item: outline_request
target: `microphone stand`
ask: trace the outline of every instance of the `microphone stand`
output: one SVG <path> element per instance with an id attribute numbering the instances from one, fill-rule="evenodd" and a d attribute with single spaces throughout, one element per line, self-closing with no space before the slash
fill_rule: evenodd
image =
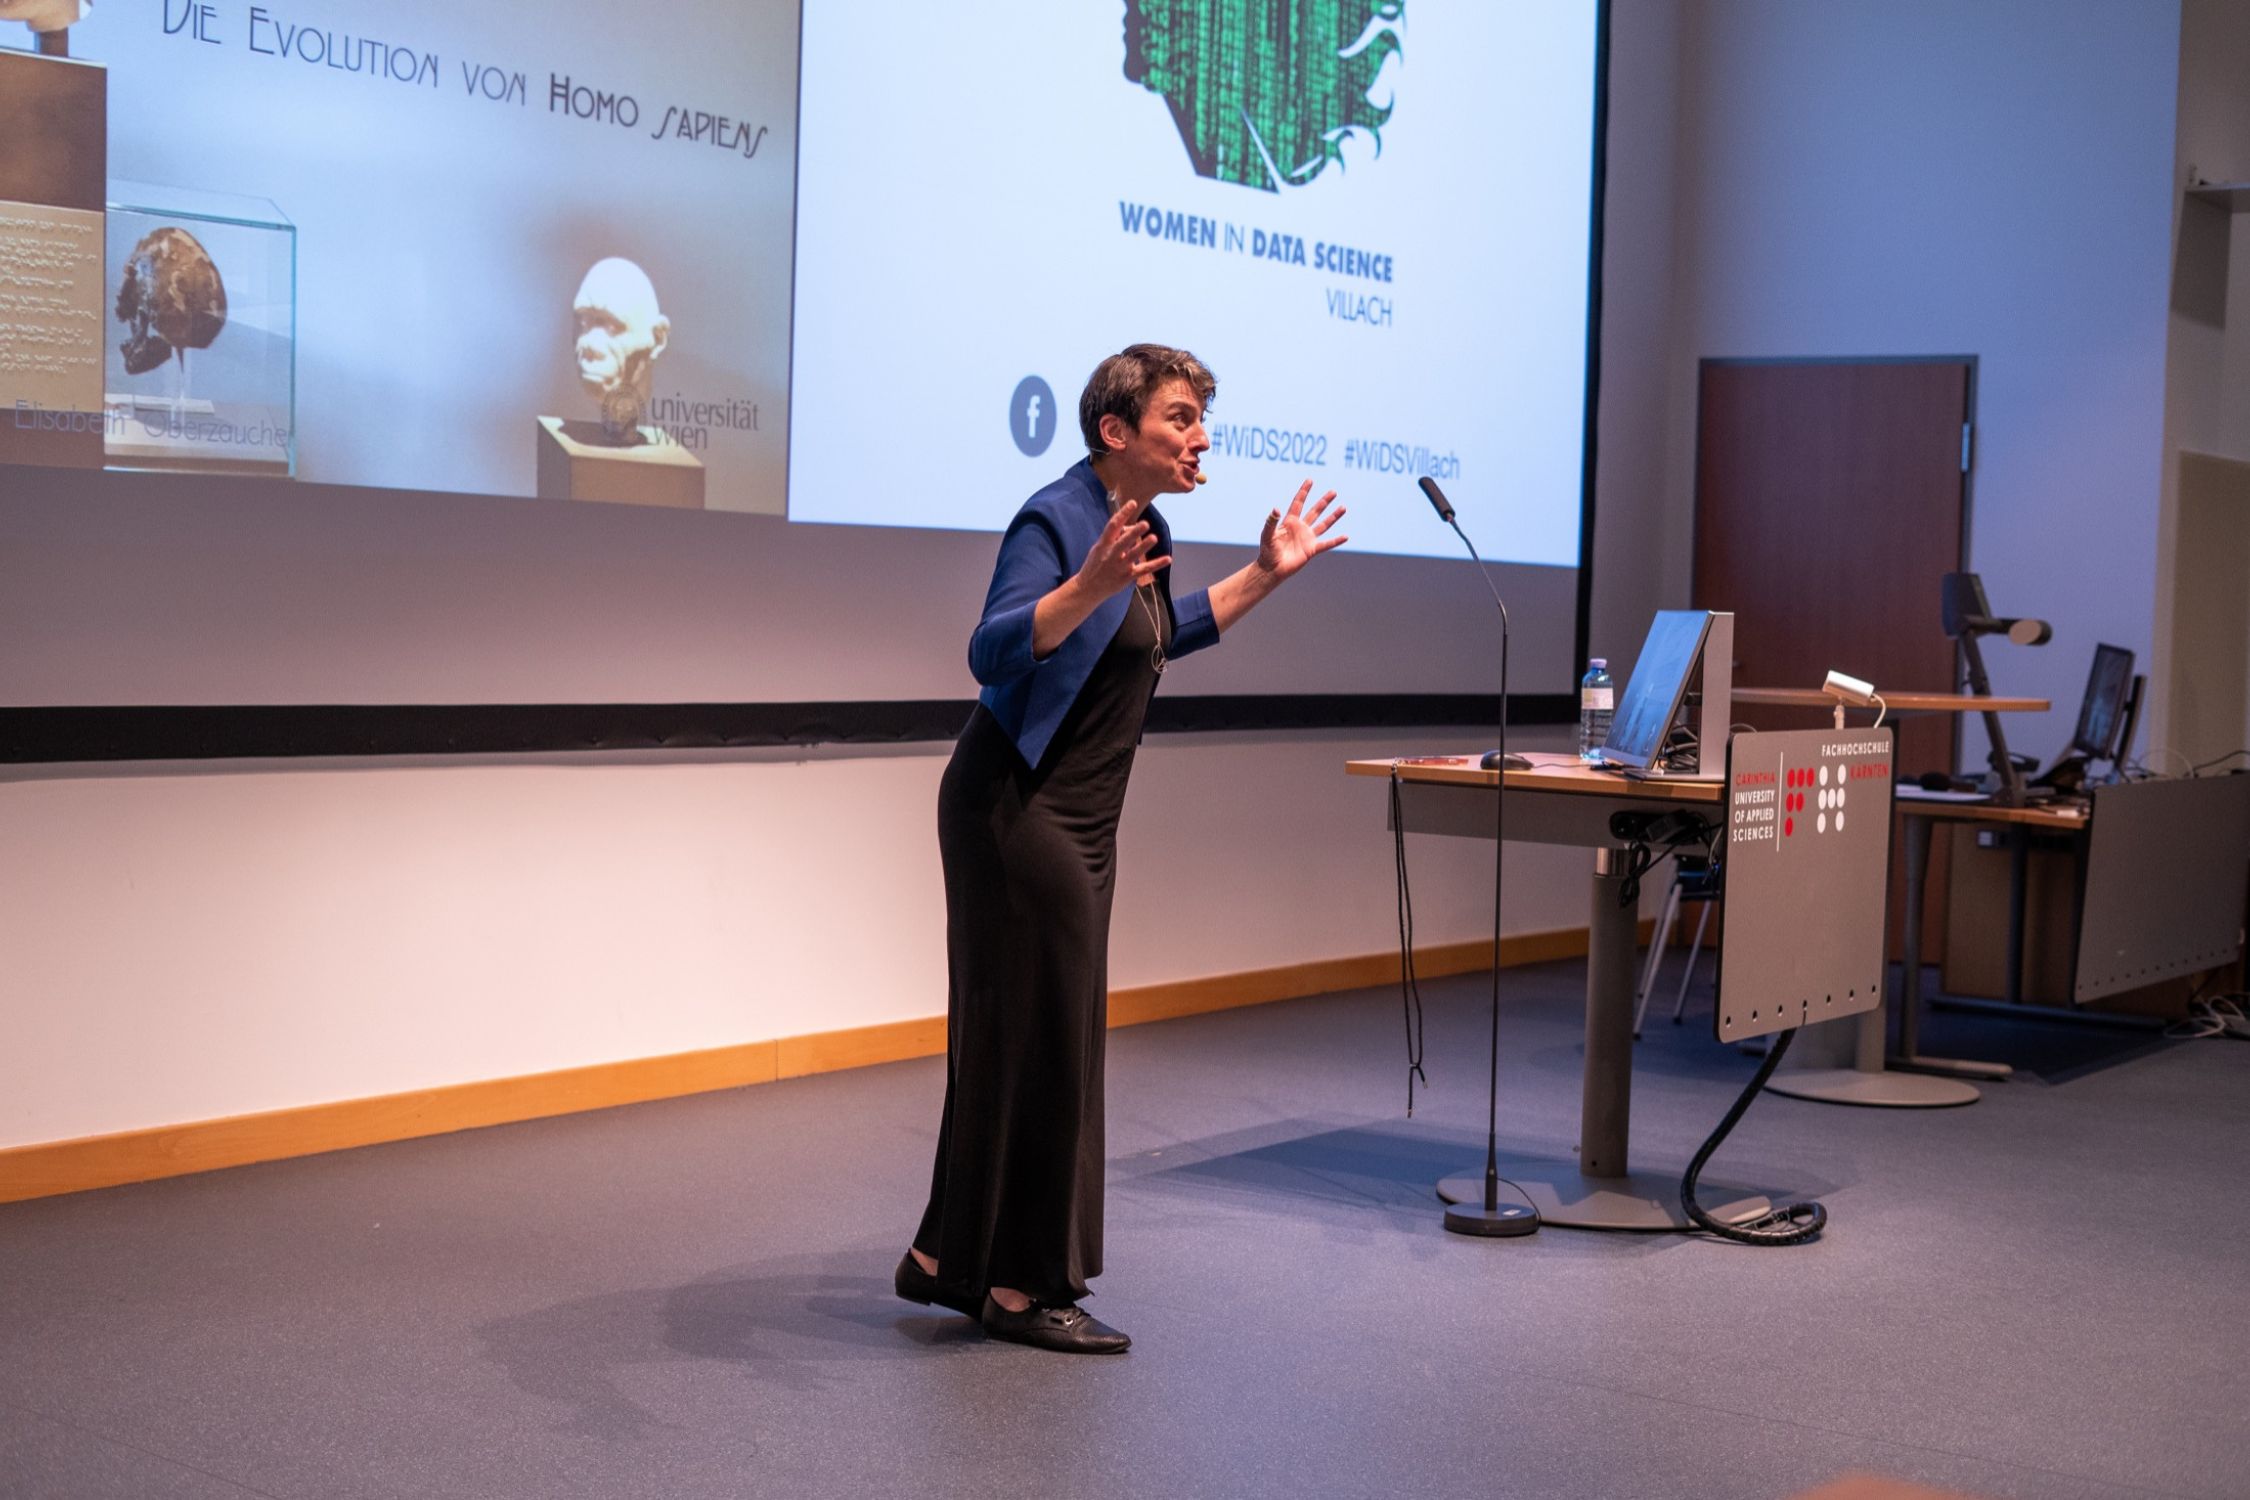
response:
<path id="1" fill-rule="evenodd" d="M 1507 696 L 1509 621 L 1505 605 L 1480 555 L 1455 518 L 1455 513 L 1434 480 L 1426 476 L 1418 482 L 1442 520 L 1454 530 L 1476 564 L 1501 614 L 1499 747 L 1488 759 L 1498 776 L 1495 791 L 1495 864 L 1487 1155 L 1483 1174 L 1481 1202 L 1463 1194 L 1444 1211 L 1444 1226 L 1448 1231 L 1480 1237 L 1514 1237 L 1535 1232 L 1540 1222 L 1535 1209 L 1520 1197 L 1504 1203 L 1501 1199 L 1497 1147 L 1498 1048 L 1500 1014 L 1501 908 L 1504 855 Z M 1468 1173 L 1440 1184 L 1440 1198 L 1449 1197 L 1445 1184 L 1468 1181 Z"/>
<path id="2" fill-rule="evenodd" d="M 2012 643 L 2028 646 L 2044 645 L 2052 634 L 2047 622 L 2028 618 L 1995 618 L 1977 574 L 1957 572 L 1944 575 L 1941 581 L 1941 622 L 1945 633 L 1957 640 L 1964 662 L 1967 685 L 1973 697 L 1989 699 L 1992 694 L 1978 639 L 1983 635 L 2005 635 Z M 2010 751 L 1998 714 L 1988 708 L 1981 711 L 1990 744 L 1989 760 L 1997 780 L 1992 802 L 1997 806 L 2018 807 L 2031 799 Z"/>
<path id="3" fill-rule="evenodd" d="M 1993 794 L 1993 805 L 2004 807 L 2023 806 L 2027 799 L 2022 776 L 2015 764 L 1998 714 L 1987 709 L 1980 714 L 1986 727 L 1990 749 L 1989 762 L 1996 774 L 1997 786 Z M 1975 627 L 1967 627 L 1957 639 L 1965 660 L 1967 681 L 1972 695 L 1981 698 L 1992 697 L 1990 680 L 1983 661 Z"/>

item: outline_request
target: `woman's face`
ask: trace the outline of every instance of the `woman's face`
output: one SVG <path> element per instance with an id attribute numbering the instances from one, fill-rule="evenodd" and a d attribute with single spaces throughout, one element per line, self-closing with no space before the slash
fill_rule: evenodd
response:
<path id="1" fill-rule="evenodd" d="M 1183 378 L 1164 382 L 1149 399 L 1137 430 L 1127 429 L 1119 417 L 1104 418 L 1103 431 L 1111 445 L 1108 463 L 1125 488 L 1144 488 L 1155 493 L 1185 493 L 1196 486 L 1201 454 L 1211 446 L 1203 421 L 1203 408 L 1192 387 Z"/>

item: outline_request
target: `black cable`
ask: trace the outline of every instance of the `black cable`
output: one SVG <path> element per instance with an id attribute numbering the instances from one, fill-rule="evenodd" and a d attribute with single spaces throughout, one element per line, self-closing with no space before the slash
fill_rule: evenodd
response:
<path id="1" fill-rule="evenodd" d="M 2190 777 L 2198 776 L 2204 771 L 2241 756 L 2250 756 L 2250 747 L 2230 751 L 2225 754 L 2199 764 L 2193 765 L 2188 773 Z"/>
<path id="2" fill-rule="evenodd" d="M 1695 1186 L 1703 1168 L 1769 1080 L 1796 1033 L 1796 1027 L 1777 1033 L 1753 1079 L 1691 1160 L 1681 1181 L 1681 1202 L 1686 1215 L 1697 1226 L 1723 1238 L 1752 1245 L 1781 1246 L 1800 1244 L 1819 1236 L 1828 1220 L 1825 1207 L 1816 1201 L 1785 1204 L 1749 1224 L 1731 1225 L 1720 1222 L 1703 1209 L 1695 1195 Z"/>
<path id="3" fill-rule="evenodd" d="M 1419 1077 L 1424 1087 L 1430 1086 L 1423 1068 L 1423 1009 L 1413 957 L 1412 938 L 1413 921 L 1399 771 L 1395 762 L 1390 775 L 1391 817 L 1394 834 L 1402 960 L 1402 1008 L 1406 1017 L 1408 1048 L 1408 1118 L 1412 1117 L 1414 1102 L 1414 1082 Z M 1497 1180 L 1528 1201 L 1528 1193 L 1515 1181 L 1499 1176 Z"/>
<path id="4" fill-rule="evenodd" d="M 1407 1087 L 1407 1118 L 1413 1117 L 1416 1079 L 1429 1086 L 1423 1067 L 1423 1009 L 1414 959 L 1412 903 L 1408 876 L 1405 823 L 1398 766 L 1393 765 L 1390 777 L 1390 812 L 1394 838 L 1401 963 L 1402 1011 L 1405 1022 L 1408 1064 Z"/>
<path id="5" fill-rule="evenodd" d="M 1628 908 L 1637 905 L 1643 881 L 1654 869 L 1692 845 L 1700 848 L 1706 861 L 1716 862 L 1715 846 L 1721 829 L 1696 815 L 1684 813 L 1657 815 L 1622 813 L 1612 817 L 1611 835 L 1626 842 L 1623 876 L 1619 894 L 1619 906 Z M 1655 847 L 1659 841 L 1664 846 L 1660 854 Z"/>
<path id="6" fill-rule="evenodd" d="M 1669 848 L 1660 857 L 1647 842 L 1635 841 L 1625 852 L 1623 877 L 1619 893 L 1618 903 L 1621 908 L 1631 908 L 1638 904 L 1643 880 L 1652 870 L 1675 852 Z"/>

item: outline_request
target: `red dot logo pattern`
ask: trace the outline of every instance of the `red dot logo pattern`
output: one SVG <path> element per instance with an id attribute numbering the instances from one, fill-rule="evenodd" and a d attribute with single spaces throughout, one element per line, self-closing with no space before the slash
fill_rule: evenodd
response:
<path id="1" fill-rule="evenodd" d="M 1786 838 L 1794 835 L 1794 814 L 1807 810 L 1808 790 L 1818 805 L 1813 829 L 1816 834 L 1843 830 L 1847 796 L 1844 772 L 1837 771 L 1832 787 L 1828 768 L 1820 767 L 1784 771 L 1785 792 L 1783 833 Z"/>
<path id="2" fill-rule="evenodd" d="M 1832 787 L 1830 773 L 1826 767 L 1787 770 L 1783 773 L 1785 786 L 1783 836 L 1793 837 L 1795 814 L 1806 811 L 1809 800 L 1818 803 L 1813 832 L 1824 835 L 1832 827 L 1840 833 L 1844 826 L 1844 808 L 1846 800 L 1845 773 L 1840 770 L 1835 773 Z"/>

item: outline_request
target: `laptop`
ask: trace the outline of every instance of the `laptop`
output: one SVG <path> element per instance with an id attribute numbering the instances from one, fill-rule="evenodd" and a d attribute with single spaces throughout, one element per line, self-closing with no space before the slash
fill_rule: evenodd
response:
<path id="1" fill-rule="evenodd" d="M 1662 774 L 1661 763 L 1665 744 L 1710 629 L 1711 613 L 1703 610 L 1667 610 L 1656 613 L 1613 718 L 1609 735 L 1596 754 L 1594 764 L 1646 776 Z"/>

